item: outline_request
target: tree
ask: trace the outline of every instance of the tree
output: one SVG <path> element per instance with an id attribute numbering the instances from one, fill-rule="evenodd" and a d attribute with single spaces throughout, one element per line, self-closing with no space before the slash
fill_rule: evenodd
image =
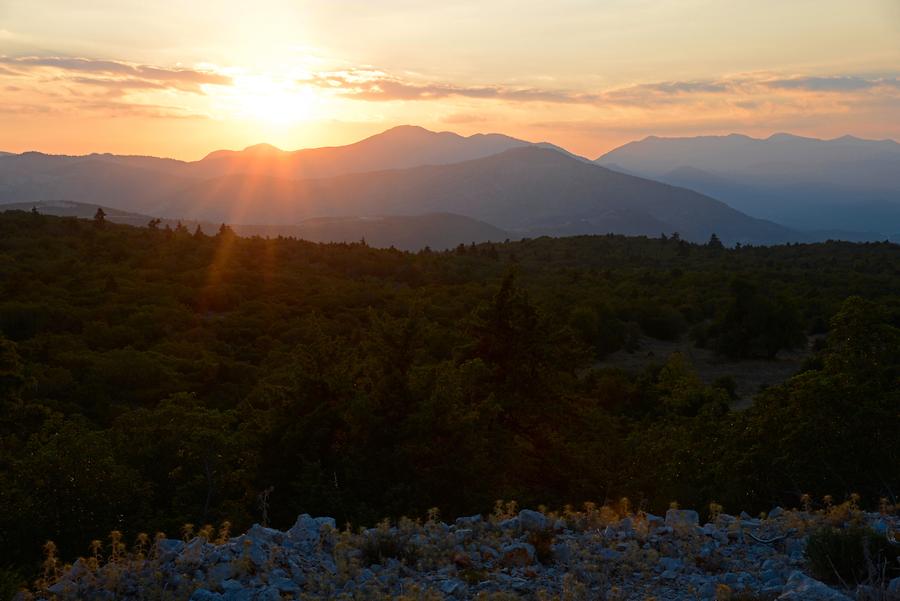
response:
<path id="1" fill-rule="evenodd" d="M 104 227 L 106 220 L 106 214 L 102 207 L 98 207 L 97 211 L 96 211 L 93 219 L 95 226 L 100 227 Z"/>
<path id="2" fill-rule="evenodd" d="M 774 358 L 779 350 L 795 348 L 806 340 L 799 317 L 790 302 L 785 298 L 764 294 L 755 284 L 738 278 L 733 281 L 731 287 L 731 298 L 726 307 L 709 329 L 713 347 L 718 353 L 734 358 L 748 358 L 753 357 Z"/>
<path id="3" fill-rule="evenodd" d="M 716 233 L 713 232 L 706 246 L 711 249 L 720 250 L 724 248 L 723 244 L 720 240 Z"/>

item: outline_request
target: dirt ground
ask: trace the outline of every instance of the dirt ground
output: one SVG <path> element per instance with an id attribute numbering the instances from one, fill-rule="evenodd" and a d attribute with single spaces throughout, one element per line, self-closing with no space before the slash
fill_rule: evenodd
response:
<path id="1" fill-rule="evenodd" d="M 747 408 L 752 402 L 754 395 L 764 388 L 783 382 L 799 371 L 804 360 L 812 355 L 810 348 L 812 341 L 806 348 L 780 352 L 774 360 L 753 359 L 749 360 L 731 361 L 718 357 L 710 350 L 695 347 L 690 340 L 672 341 L 663 341 L 650 338 L 641 338 L 641 349 L 631 353 L 621 350 L 608 356 L 597 363 L 597 367 L 614 367 L 636 372 L 654 364 L 664 363 L 674 352 L 679 352 L 692 363 L 701 378 L 708 384 L 723 376 L 731 376 L 735 381 L 737 399 L 734 404 L 735 409 Z"/>

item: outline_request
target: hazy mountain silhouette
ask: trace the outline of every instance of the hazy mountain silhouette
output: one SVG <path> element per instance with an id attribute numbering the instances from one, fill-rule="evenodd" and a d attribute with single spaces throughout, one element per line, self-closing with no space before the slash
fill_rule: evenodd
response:
<path id="1" fill-rule="evenodd" d="M 288 236 L 318 242 L 358 242 L 364 239 L 370 246 L 386 248 L 391 246 L 405 250 L 419 250 L 427 246 L 437 250 L 451 249 L 461 243 L 500 242 L 512 235 L 486 223 L 462 216 L 445 213 L 432 213 L 421 215 L 399 215 L 364 218 L 360 217 L 314 218 L 305 220 L 296 224 L 274 225 L 233 224 L 232 228 L 240 235 L 265 237 Z M 154 217 L 94 204 L 69 201 L 40 201 L 42 202 L 0 204 L 0 212 L 7 210 L 30 211 L 35 208 L 41 214 L 89 219 L 93 218 L 98 208 L 103 208 L 107 221 L 141 227 L 146 226 Z M 220 223 L 209 221 L 162 219 L 158 227 L 175 227 L 179 222 L 193 232 L 198 225 L 205 234 L 212 235 L 219 231 Z"/>
<path id="2" fill-rule="evenodd" d="M 408 168 L 416 166 L 448 164 L 485 157 L 513 148 L 533 145 L 528 142 L 500 134 L 477 134 L 466 137 L 450 132 L 433 132 L 417 126 L 406 126 L 395 127 L 350 145 L 299 150 L 287 152 L 265 144 L 249 147 L 241 151 L 222 150 L 213 152 L 192 166 L 192 171 L 209 177 L 245 173 L 270 175 L 274 177 L 303 178 L 325 177 L 349 173 Z M 552 148 L 562 152 L 568 152 L 553 145 L 542 143 L 537 145 Z"/>
<path id="3" fill-rule="evenodd" d="M 512 231 L 515 235 L 617 233 L 654 235 L 678 231 L 687 239 L 705 242 L 714 231 L 725 242 L 771 243 L 812 238 L 771 222 L 754 219 L 709 197 L 686 189 L 612 171 L 550 145 L 529 143 L 497 134 L 462 136 L 447 132 L 438 133 L 403 125 L 351 145 L 286 152 L 264 143 L 239 151 L 216 151 L 199 161 L 187 162 L 151 157 L 98 154 L 76 157 L 47 155 L 33 152 L 0 157 L 0 202 L 30 202 L 56 198 L 102 205 L 144 215 L 212 223 L 293 225 L 315 218 L 367 218 L 373 216 L 416 216 L 448 213 L 483 222 L 479 236 L 467 235 L 454 243 L 472 241 Z M 358 225 L 351 220 L 327 222 L 329 237 L 342 228 L 354 236 L 361 226 L 376 227 L 363 219 Z M 440 226 L 461 236 L 461 221 L 451 225 L 444 219 Z M 379 226 L 384 232 L 395 226 L 385 221 Z M 431 225 L 436 240 L 443 242 Z"/>
<path id="4" fill-rule="evenodd" d="M 649 138 L 622 146 L 597 159 L 597 163 L 709 194 L 748 214 L 776 221 L 792 227 L 806 229 L 838 228 L 873 232 L 872 236 L 897 234 L 900 230 L 900 144 L 889 140 L 871 141 L 848 136 L 831 140 L 820 140 L 779 133 L 763 140 L 734 134 L 728 136 L 705 136 L 693 138 Z"/>
<path id="5" fill-rule="evenodd" d="M 480 159 L 458 163 L 303 180 L 241 175 L 226 176 L 198 183 L 179 192 L 161 209 L 164 213 L 234 222 L 283 223 L 321 216 L 450 212 L 485 221 L 503 229 L 517 232 L 555 234 L 615 232 L 656 235 L 677 230 L 686 238 L 705 241 L 715 231 L 725 241 L 775 242 L 791 239 L 791 231 L 776 224 L 753 219 L 713 199 L 691 191 L 611 171 L 545 148 L 523 147 Z"/>
<path id="6" fill-rule="evenodd" d="M 0 202 L 23 202 L 57 198 L 115 206 L 125 210 L 156 214 L 163 200 L 194 182 L 227 175 L 253 174 L 283 179 L 315 178 L 377 170 L 445 164 L 480 158 L 518 147 L 531 146 L 529 142 L 498 134 L 481 134 L 465 137 L 449 132 L 432 132 L 416 126 L 398 126 L 350 145 L 287 151 L 283 151 L 267 144 L 259 144 L 240 151 L 218 150 L 198 161 L 188 162 L 154 157 L 93 154 L 82 156 L 51 155 L 35 152 L 0 156 Z M 550 144 L 541 143 L 535 145 L 567 152 Z"/>

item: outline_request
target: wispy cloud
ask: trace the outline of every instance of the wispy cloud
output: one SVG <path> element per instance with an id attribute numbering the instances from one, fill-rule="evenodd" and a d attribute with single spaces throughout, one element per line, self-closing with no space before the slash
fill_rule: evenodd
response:
<path id="1" fill-rule="evenodd" d="M 893 77 L 874 78 L 855 75 L 813 76 L 755 73 L 696 80 L 677 80 L 641 83 L 598 90 L 579 90 L 508 86 L 499 84 L 465 85 L 451 82 L 429 81 L 389 74 L 382 71 L 360 69 L 311 75 L 301 83 L 324 89 L 344 98 L 374 102 L 405 101 L 437 101 L 455 98 L 496 101 L 511 103 L 535 103 L 581 105 L 592 107 L 639 107 L 647 109 L 676 105 L 689 105 L 705 99 L 715 102 L 730 102 L 732 106 L 748 109 L 759 103 L 759 98 L 778 94 L 841 93 L 851 94 L 869 91 L 900 90 L 900 79 Z M 786 96 L 783 102 L 792 102 Z"/>
<path id="2" fill-rule="evenodd" d="M 777 89 L 800 90 L 823 92 L 849 92 L 884 87 L 900 88 L 900 81 L 897 77 L 881 78 L 867 78 L 858 76 L 800 77 L 777 79 L 764 82 L 766 86 Z"/>
<path id="3" fill-rule="evenodd" d="M 165 67 L 91 58 L 54 56 L 0 56 L 0 80 L 15 84 L 5 87 L 11 96 L 2 111 L 8 114 L 11 109 L 20 114 L 33 114 L 37 113 L 99 115 L 114 117 L 125 116 L 176 118 L 200 116 L 196 108 L 197 100 L 208 94 L 207 86 L 230 86 L 233 82 L 230 76 L 216 71 L 183 67 Z"/>
<path id="4" fill-rule="evenodd" d="M 496 85 L 462 85 L 450 83 L 439 83 L 416 82 L 387 75 L 379 71 L 368 71 L 360 70 L 315 74 L 301 83 L 328 89 L 343 96 L 354 99 L 370 101 L 425 100 L 436 100 L 454 97 L 477 99 L 500 100 L 510 102 L 534 102 L 571 104 L 576 103 L 588 103 L 598 99 L 592 95 L 563 90 L 553 90 L 530 87 L 511 87 Z"/>
<path id="5" fill-rule="evenodd" d="M 203 93 L 202 85 L 229 85 L 233 82 L 229 76 L 216 72 L 185 68 L 170 68 L 128 63 L 119 61 L 94 59 L 77 57 L 0 56 L 0 69 L 4 69 L 5 74 L 26 74 L 43 71 L 71 74 L 72 81 L 91 85 L 106 86 L 112 89 L 127 87 L 137 88 L 142 87 L 168 88 L 195 93 Z M 104 76 L 98 80 L 97 75 Z M 86 79 L 85 74 L 92 76 Z"/>

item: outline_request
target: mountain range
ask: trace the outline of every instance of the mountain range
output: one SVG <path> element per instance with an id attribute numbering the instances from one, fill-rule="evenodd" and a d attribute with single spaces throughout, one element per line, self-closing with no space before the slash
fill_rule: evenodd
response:
<path id="1" fill-rule="evenodd" d="M 207 224 L 226 222 L 261 235 L 297 235 L 308 239 L 344 241 L 363 238 L 382 246 L 445 248 L 456 244 L 527 236 L 617 233 L 656 236 L 677 231 L 687 240 L 706 241 L 714 231 L 724 242 L 764 244 L 834 238 L 873 238 L 882 235 L 846 233 L 847 223 L 822 226 L 832 231 L 799 231 L 760 217 L 762 206 L 741 207 L 741 199 L 723 203 L 731 194 L 717 195 L 697 183 L 717 181 L 726 193 L 739 186 L 735 178 L 719 175 L 741 166 L 741 152 L 747 168 L 766 164 L 756 143 L 769 142 L 737 136 L 683 140 L 690 153 L 658 137 L 626 145 L 593 162 L 548 143 L 535 144 L 496 133 L 467 136 L 401 125 L 351 145 L 288 151 L 261 144 L 239 151 L 219 150 L 193 162 L 152 157 L 99 154 L 80 156 L 49 155 L 35 152 L 0 155 L 0 203 L 30 203 L 61 200 L 109 207 L 145 218 L 157 217 Z M 768 156 L 784 174 L 791 171 L 784 165 L 791 156 L 809 174 L 822 160 L 841 161 L 847 155 L 809 142 L 817 153 L 811 160 L 793 136 L 780 145 L 783 153 Z M 882 161 L 890 162 L 895 144 L 845 140 L 837 145 L 856 148 L 855 158 L 875 174 Z M 723 140 L 734 150 L 715 156 L 718 141 Z M 891 170 L 883 170 L 878 181 L 891 185 Z M 60 211 L 58 202 L 44 205 L 44 211 Z M 689 160 L 701 166 L 683 165 Z"/>
<path id="2" fill-rule="evenodd" d="M 596 163 L 610 168 L 688 188 L 710 195 L 749 215 L 774 221 L 798 229 L 841 229 L 871 232 L 882 237 L 900 232 L 900 144 L 890 140 L 873 141 L 847 136 L 831 140 L 822 140 L 778 133 L 763 140 L 733 133 L 727 136 L 705 136 L 689 138 L 667 138 L 651 137 L 624 145 L 598 158 Z"/>

